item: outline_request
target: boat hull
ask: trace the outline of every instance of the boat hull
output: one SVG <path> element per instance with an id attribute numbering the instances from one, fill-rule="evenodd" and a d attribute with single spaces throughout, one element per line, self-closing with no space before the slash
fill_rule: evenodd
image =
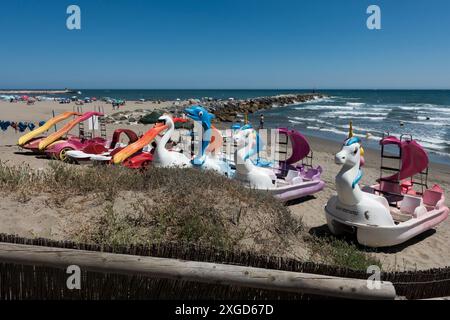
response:
<path id="1" fill-rule="evenodd" d="M 301 198 L 311 195 L 321 191 L 325 186 L 325 182 L 321 180 L 313 180 L 297 184 L 289 185 L 269 190 L 276 198 L 284 202 Z"/>
<path id="2" fill-rule="evenodd" d="M 376 248 L 379 247 L 388 247 L 398 245 L 407 241 L 422 233 L 435 227 L 449 216 L 449 207 L 443 207 L 433 210 L 422 216 L 390 226 L 382 226 L 362 224 L 342 219 L 332 212 L 333 210 L 326 205 L 325 210 L 327 223 L 330 230 L 333 234 L 338 235 L 348 232 L 356 233 L 357 241 L 364 246 Z"/>

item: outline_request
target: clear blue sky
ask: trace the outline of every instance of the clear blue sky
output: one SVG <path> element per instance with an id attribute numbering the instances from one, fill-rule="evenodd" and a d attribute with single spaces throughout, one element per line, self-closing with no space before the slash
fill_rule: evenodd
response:
<path id="1" fill-rule="evenodd" d="M 220 88 L 427 88 L 450 89 L 450 0 L 344 0 L 340 1 L 320 0 L 146 0 L 57 0 L 51 1 L 15 0 L 0 2 L 0 88 Z M 82 31 L 70 31 L 66 29 L 66 7 L 71 4 L 80 5 L 82 12 Z M 382 31 L 371 31 L 366 28 L 366 10 L 369 4 L 378 4 L 382 10 Z"/>

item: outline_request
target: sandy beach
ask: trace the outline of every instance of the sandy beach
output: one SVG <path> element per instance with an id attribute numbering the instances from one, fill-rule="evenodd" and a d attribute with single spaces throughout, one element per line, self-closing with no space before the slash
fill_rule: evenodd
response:
<path id="1" fill-rule="evenodd" d="M 446 220 L 434 230 L 413 239 L 402 245 L 388 250 L 370 250 L 361 248 L 377 257 L 383 264 L 384 269 L 396 270 L 437 268 L 449 265 L 450 259 L 450 221 Z M 311 146 L 314 151 L 314 165 L 321 165 L 324 170 L 323 177 L 326 183 L 326 188 L 314 197 L 304 201 L 300 201 L 289 206 L 291 213 L 297 218 L 301 218 L 308 228 L 310 233 L 321 234 L 327 231 L 324 213 L 324 206 L 329 198 L 335 193 L 334 178 L 339 169 L 334 162 L 334 154 L 340 149 L 340 145 L 326 140 L 309 137 Z M 45 210 L 35 211 L 31 210 L 27 211 L 9 207 L 7 202 L 0 204 L 0 216 L 2 220 L 0 227 L 0 233 L 16 234 L 26 237 L 52 237 L 52 230 L 58 223 L 58 218 Z M 12 103 L 0 101 L 0 120 L 37 122 L 51 118 L 53 110 L 57 115 L 64 111 L 72 111 L 73 104 L 61 104 L 49 101 L 38 101 L 33 105 L 29 106 L 22 102 Z M 30 155 L 24 155 L 16 145 L 18 139 L 22 134 L 9 128 L 6 132 L 0 132 L 0 159 L 12 165 L 27 164 L 36 169 L 45 168 L 50 160 Z M 450 167 L 445 165 L 431 163 L 428 185 L 440 184 L 446 192 L 446 199 L 450 198 Z M 379 151 L 366 149 L 366 164 L 363 170 L 362 185 L 371 184 L 379 177 Z M 174 105 L 174 102 L 136 102 L 130 101 L 120 110 L 130 110 L 147 109 L 151 110 L 167 108 Z M 150 126 L 140 125 L 122 125 L 112 124 L 107 126 L 108 136 L 116 129 L 129 127 L 138 133 L 146 132 Z M 83 111 L 89 111 L 95 107 L 102 107 L 107 115 L 117 112 L 112 110 L 112 106 L 103 102 L 96 102 L 83 106 Z"/>

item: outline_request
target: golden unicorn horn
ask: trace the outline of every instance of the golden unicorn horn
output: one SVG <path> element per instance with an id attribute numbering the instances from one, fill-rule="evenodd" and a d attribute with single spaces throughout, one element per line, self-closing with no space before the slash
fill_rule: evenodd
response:
<path id="1" fill-rule="evenodd" d="M 353 129 L 352 121 L 350 121 L 349 126 L 349 130 L 348 139 L 353 137 L 354 136 Z M 360 148 L 360 155 L 363 156 L 364 156 L 364 150 L 362 146 Z"/>

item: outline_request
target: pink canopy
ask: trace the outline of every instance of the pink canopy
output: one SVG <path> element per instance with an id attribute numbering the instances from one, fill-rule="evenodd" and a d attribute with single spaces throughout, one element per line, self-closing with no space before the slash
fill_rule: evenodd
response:
<path id="1" fill-rule="evenodd" d="M 388 136 L 381 140 L 380 143 L 382 145 L 396 145 L 400 148 L 401 152 L 401 165 L 400 172 L 384 179 L 401 181 L 402 180 L 413 176 L 425 170 L 428 166 L 428 156 L 426 152 L 421 145 L 420 145 L 414 140 L 406 140 L 402 141 L 397 138 L 393 136 Z"/>
<path id="2" fill-rule="evenodd" d="M 285 134 L 290 138 L 292 146 L 292 153 L 291 157 L 286 160 L 286 164 L 293 164 L 305 158 L 310 152 L 310 146 L 306 138 L 296 130 L 290 130 L 286 128 L 279 128 L 278 130 L 280 134 Z"/>

